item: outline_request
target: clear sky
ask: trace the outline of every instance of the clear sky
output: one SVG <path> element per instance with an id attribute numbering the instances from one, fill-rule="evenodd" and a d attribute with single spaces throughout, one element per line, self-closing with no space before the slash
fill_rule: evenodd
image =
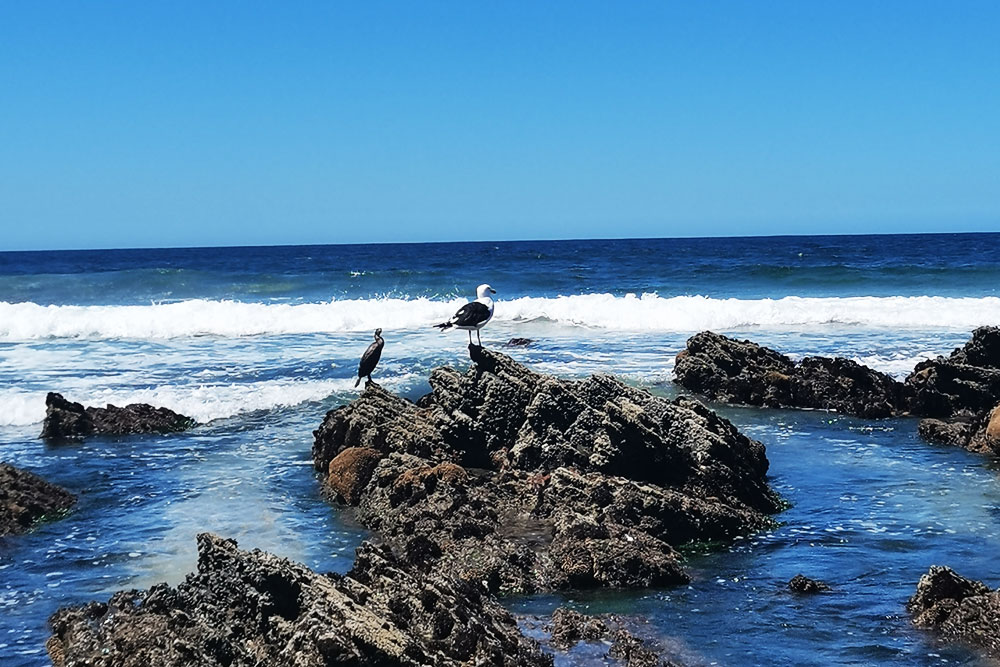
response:
<path id="1" fill-rule="evenodd" d="M 564 2 L 434 1 L 366 2 L 61 2 L 6 0 L 0 8 L 0 249 L 22 249 L 506 239 L 1000 230 L 1000 1 L 922 1 Z"/>

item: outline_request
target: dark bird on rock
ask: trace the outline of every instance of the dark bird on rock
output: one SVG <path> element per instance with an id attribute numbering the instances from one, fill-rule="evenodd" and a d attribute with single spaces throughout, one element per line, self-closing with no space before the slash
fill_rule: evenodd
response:
<path id="1" fill-rule="evenodd" d="M 481 348 L 481 342 L 479 330 L 489 322 L 494 312 L 494 303 L 490 295 L 497 292 L 487 284 L 481 284 L 477 289 L 477 299 L 461 307 L 449 321 L 434 326 L 443 330 L 451 328 L 463 329 L 469 331 L 469 343 L 472 344 L 471 332 L 476 330 L 478 343 Z"/>
<path id="2" fill-rule="evenodd" d="M 377 328 L 374 333 L 374 340 L 363 354 L 360 361 L 358 369 L 358 378 L 355 384 L 355 388 L 359 385 L 362 378 L 367 377 L 368 383 L 372 381 L 371 375 L 379 362 L 384 345 L 384 341 L 381 336 L 382 328 Z"/>

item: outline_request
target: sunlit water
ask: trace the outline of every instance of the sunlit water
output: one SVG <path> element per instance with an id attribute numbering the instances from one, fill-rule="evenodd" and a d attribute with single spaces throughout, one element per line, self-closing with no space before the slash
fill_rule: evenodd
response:
<path id="1" fill-rule="evenodd" d="M 0 665 L 45 665 L 46 618 L 60 606 L 107 598 L 114 590 L 177 582 L 195 566 L 195 534 L 212 531 L 328 571 L 346 571 L 365 531 L 323 498 L 310 459 L 311 436 L 326 410 L 353 399 L 355 367 L 375 325 L 382 322 L 387 347 L 375 377 L 385 386 L 412 399 L 428 391 L 427 376 L 436 365 L 468 365 L 465 332 L 439 333 L 428 325 L 445 318 L 481 278 L 450 263 L 475 260 L 482 246 L 413 246 L 395 250 L 258 249 L 99 255 L 0 253 L 0 384 L 0 458 L 71 489 L 81 500 L 70 515 L 23 536 L 0 538 Z M 992 461 L 960 450 L 926 444 L 917 438 L 914 420 L 863 421 L 824 413 L 719 408 L 739 426 L 767 446 L 772 484 L 790 504 L 779 527 L 716 553 L 690 556 L 691 586 L 639 593 L 597 592 L 507 601 L 518 612 L 543 615 L 559 604 L 647 617 L 641 632 L 694 664 L 975 664 L 972 652 L 943 646 L 911 627 L 903 605 L 930 564 L 944 564 L 997 586 L 994 559 L 1000 545 L 1000 487 Z M 963 237 L 916 237 L 893 245 L 865 240 L 814 240 L 695 242 L 630 242 L 489 246 L 489 280 L 498 290 L 497 318 L 483 332 L 484 343 L 496 348 L 513 336 L 535 338 L 533 346 L 505 350 L 536 370 L 571 378 L 607 371 L 654 392 L 673 396 L 672 361 L 688 336 L 722 318 L 726 334 L 755 339 L 798 357 L 811 354 L 846 355 L 902 378 L 921 359 L 947 352 L 967 339 L 972 325 L 988 323 L 1000 276 L 996 236 L 977 237 L 975 258 Z M 49 445 L 38 440 L 46 392 L 54 390 L 88 404 L 150 402 L 194 416 L 201 425 L 184 434 Z M 830 582 L 833 592 L 796 598 L 784 586 L 798 572 Z M 564 661 L 603 652 L 603 647 L 583 647 Z M 887 299 L 845 306 L 841 297 Z M 186 311 L 158 311 L 161 303 L 178 303 Z M 628 291 L 660 295 L 629 302 Z M 701 294 L 716 301 L 670 301 Z M 781 301 L 788 295 L 821 301 Z M 951 300 L 923 303 L 922 296 Z"/>

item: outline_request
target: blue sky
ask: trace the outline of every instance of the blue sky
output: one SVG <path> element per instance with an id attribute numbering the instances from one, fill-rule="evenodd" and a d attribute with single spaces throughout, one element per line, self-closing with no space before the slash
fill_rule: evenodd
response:
<path id="1" fill-rule="evenodd" d="M 495 239 L 951 231 L 1000 231 L 1000 5 L 990 2 L 578 2 L 47 2 L 39 0 L 0 4 L 0 249 L 28 249 Z"/>

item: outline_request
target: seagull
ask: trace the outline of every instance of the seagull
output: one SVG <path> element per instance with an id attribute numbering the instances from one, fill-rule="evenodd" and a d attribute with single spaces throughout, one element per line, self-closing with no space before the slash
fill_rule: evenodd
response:
<path id="1" fill-rule="evenodd" d="M 363 354 L 360 361 L 358 369 L 358 378 L 355 384 L 355 388 L 359 385 L 362 378 L 366 376 L 368 383 L 372 381 L 371 375 L 378 363 L 384 346 L 384 342 L 381 336 L 382 328 L 377 328 L 374 332 L 374 340 Z"/>
<path id="2" fill-rule="evenodd" d="M 490 321 L 494 312 L 494 303 L 490 295 L 497 293 L 489 284 L 480 284 L 477 289 L 477 299 L 462 306 L 450 320 L 434 326 L 443 330 L 453 327 L 469 331 L 469 342 L 472 346 L 471 332 L 475 330 L 477 334 L 477 340 L 481 348 L 481 342 L 479 330 Z"/>

